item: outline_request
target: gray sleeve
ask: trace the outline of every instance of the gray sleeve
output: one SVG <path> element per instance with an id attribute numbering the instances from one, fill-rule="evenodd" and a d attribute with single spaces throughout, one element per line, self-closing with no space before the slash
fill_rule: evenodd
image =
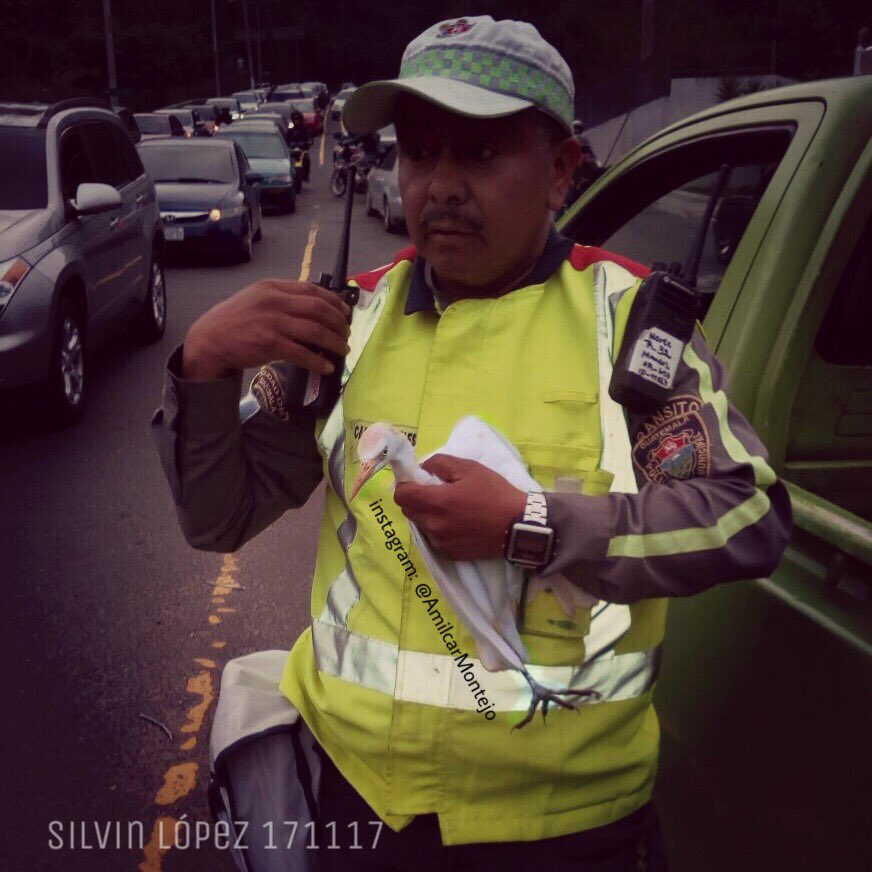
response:
<path id="1" fill-rule="evenodd" d="M 651 415 L 629 415 L 633 459 L 639 493 L 611 493 L 604 497 L 562 493 L 546 493 L 549 518 L 557 532 L 559 545 L 554 558 L 541 575 L 560 572 L 593 595 L 612 602 L 626 603 L 649 597 L 691 595 L 718 583 L 769 576 L 778 565 L 792 529 L 791 504 L 786 490 L 769 465 L 767 451 L 747 420 L 729 402 L 724 391 L 724 370 L 696 333 L 680 362 L 675 391 L 667 403 Z"/>
<path id="2" fill-rule="evenodd" d="M 242 372 L 214 381 L 189 381 L 181 378 L 181 345 L 170 356 L 164 378 L 163 405 L 155 411 L 151 423 L 152 433 L 176 508 L 180 526 L 188 543 L 196 549 L 225 553 L 235 551 L 281 516 L 287 509 L 303 506 L 322 478 L 322 463 L 315 439 L 315 417 L 310 415 L 276 415 L 257 404 L 263 395 L 254 398 L 254 388 L 240 406 Z"/>

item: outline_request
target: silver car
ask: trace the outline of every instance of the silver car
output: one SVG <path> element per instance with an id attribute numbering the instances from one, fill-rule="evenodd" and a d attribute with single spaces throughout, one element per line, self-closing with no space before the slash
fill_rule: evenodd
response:
<path id="1" fill-rule="evenodd" d="M 366 197 L 366 213 L 372 216 L 379 215 L 383 216 L 384 226 L 388 232 L 404 232 L 406 228 L 402 202 L 400 196 L 398 178 L 398 165 L 396 145 L 391 144 L 370 172 L 368 177 Z"/>
<path id="2" fill-rule="evenodd" d="M 117 328 L 133 320 L 143 338 L 152 342 L 162 337 L 166 324 L 166 294 L 163 265 L 164 242 L 155 190 L 122 123 L 114 113 L 82 98 L 49 106 L 33 104 L 0 104 L 0 391 L 39 384 L 40 407 L 59 423 L 71 423 L 82 413 L 88 388 L 88 352 Z"/>

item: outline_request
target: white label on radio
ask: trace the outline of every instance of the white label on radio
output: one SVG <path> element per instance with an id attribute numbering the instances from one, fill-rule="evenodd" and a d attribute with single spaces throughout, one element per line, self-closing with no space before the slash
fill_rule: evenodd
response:
<path id="1" fill-rule="evenodd" d="M 677 338 L 659 328 L 647 328 L 641 332 L 633 350 L 629 366 L 631 372 L 663 388 L 673 388 L 677 370 L 684 348 L 684 343 Z"/>

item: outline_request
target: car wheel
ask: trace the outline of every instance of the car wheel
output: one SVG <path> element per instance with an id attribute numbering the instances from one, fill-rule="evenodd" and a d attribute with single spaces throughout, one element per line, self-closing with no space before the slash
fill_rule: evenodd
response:
<path id="1" fill-rule="evenodd" d="M 370 190 L 368 189 L 366 194 L 366 198 L 365 202 L 366 206 L 366 214 L 369 216 L 376 216 L 377 212 L 373 205 Z"/>
<path id="2" fill-rule="evenodd" d="M 153 250 L 149 273 L 147 294 L 135 323 L 135 329 L 144 341 L 153 342 L 160 340 L 164 334 L 166 325 L 167 300 L 166 295 L 165 276 L 162 260 L 157 250 Z"/>
<path id="3" fill-rule="evenodd" d="M 46 393 L 47 401 L 46 412 L 52 424 L 61 425 L 70 425 L 80 418 L 84 408 L 86 381 L 85 358 L 85 327 L 83 314 L 68 296 L 60 300 L 54 320 L 52 355 Z"/>
<path id="4" fill-rule="evenodd" d="M 244 263 L 250 262 L 252 258 L 253 248 L 253 236 L 251 226 L 251 219 L 249 215 L 244 226 L 242 240 L 238 255 L 238 261 Z"/>

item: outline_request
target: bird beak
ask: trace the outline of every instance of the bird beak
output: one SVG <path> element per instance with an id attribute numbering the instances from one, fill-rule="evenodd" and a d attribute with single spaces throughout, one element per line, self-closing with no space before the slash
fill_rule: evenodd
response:
<path id="1" fill-rule="evenodd" d="M 381 458 L 377 460 L 364 461 L 362 462 L 360 471 L 352 489 L 349 501 L 353 500 L 357 494 L 366 482 L 387 465 L 387 459 Z"/>

